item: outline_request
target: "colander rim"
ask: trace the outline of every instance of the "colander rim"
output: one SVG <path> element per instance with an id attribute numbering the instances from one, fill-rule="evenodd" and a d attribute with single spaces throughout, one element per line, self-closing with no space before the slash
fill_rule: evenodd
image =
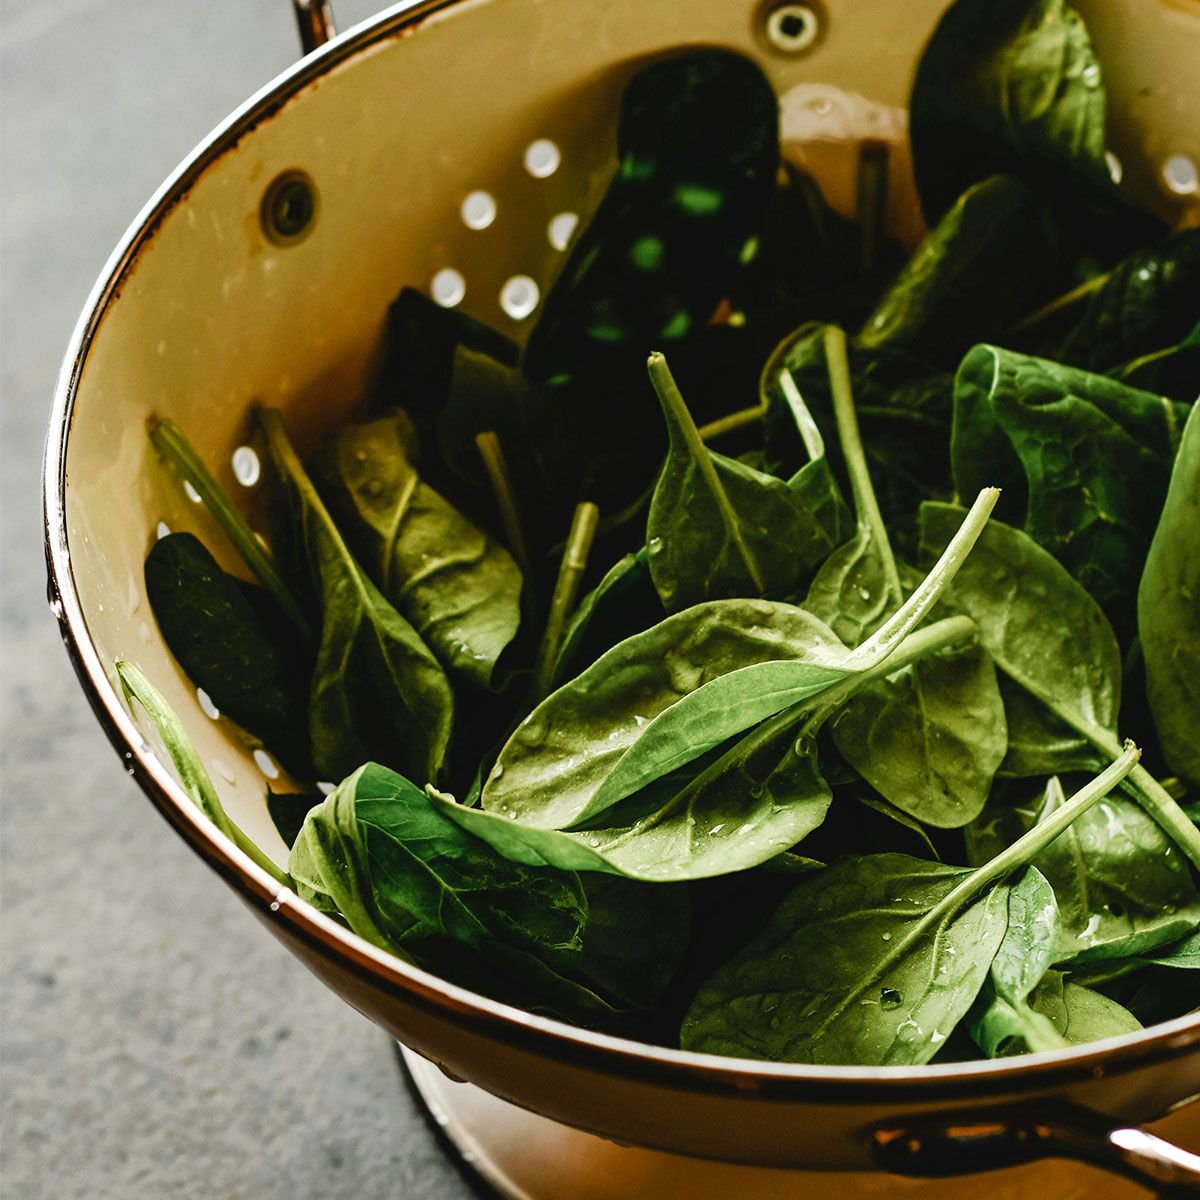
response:
<path id="1" fill-rule="evenodd" d="M 802 1101 L 890 1103 L 958 1099 L 1035 1087 L 1061 1087 L 1123 1073 L 1163 1061 L 1200 1042 L 1200 1016 L 1185 1016 L 1099 1043 L 1010 1059 L 905 1067 L 823 1066 L 761 1062 L 659 1047 L 600 1032 L 584 1030 L 480 996 L 400 960 L 364 941 L 280 886 L 201 815 L 159 759 L 141 749 L 143 739 L 112 682 L 91 639 L 72 571 L 66 522 L 66 454 L 80 379 L 90 347 L 125 275 L 168 212 L 181 201 L 200 176 L 258 124 L 276 115 L 311 83 L 360 52 L 388 38 L 409 33 L 434 14 L 455 7 L 467 8 L 485 0 L 403 0 L 353 27 L 280 73 L 217 125 L 166 178 L 125 231 L 93 287 L 71 337 L 56 384 L 43 464 L 44 529 L 49 599 L 74 668 L 97 717 L 131 775 L 159 811 L 186 841 L 264 920 L 280 922 L 287 936 L 384 992 L 402 993 L 406 1002 L 447 1017 L 493 1040 L 607 1075 L 708 1094 Z"/>

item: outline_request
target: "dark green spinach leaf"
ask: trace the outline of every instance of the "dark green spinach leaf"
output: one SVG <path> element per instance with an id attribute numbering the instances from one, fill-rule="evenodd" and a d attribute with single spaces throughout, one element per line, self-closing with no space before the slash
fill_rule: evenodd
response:
<path id="1" fill-rule="evenodd" d="M 277 411 L 259 408 L 257 416 L 288 500 L 293 522 L 305 550 L 313 589 L 320 597 L 322 632 L 310 693 L 309 721 L 314 763 L 320 777 L 338 779 L 372 757 L 404 766 L 420 778 L 436 779 L 444 761 L 451 732 L 453 697 L 443 670 L 410 624 L 389 604 L 354 559 L 291 446 Z"/>
<path id="2" fill-rule="evenodd" d="M 492 538 L 481 532 L 419 478 L 404 441 L 404 418 L 391 415 L 365 424 L 343 427 L 325 442 L 313 462 L 314 478 L 339 526 L 380 591 L 413 626 L 444 666 L 485 687 L 491 685 L 497 659 L 515 636 L 520 620 L 521 573 L 509 553 Z"/>

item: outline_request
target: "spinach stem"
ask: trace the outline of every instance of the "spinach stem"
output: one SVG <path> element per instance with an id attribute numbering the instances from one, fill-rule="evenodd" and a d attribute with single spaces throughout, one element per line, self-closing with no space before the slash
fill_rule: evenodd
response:
<path id="1" fill-rule="evenodd" d="M 844 331 L 834 325 L 826 325 L 824 331 L 824 346 L 838 432 L 850 480 L 854 505 L 859 524 L 867 528 L 880 555 L 886 580 L 895 605 L 899 606 L 903 599 L 898 572 L 883 519 L 871 481 L 854 407 Z"/>
<path id="2" fill-rule="evenodd" d="M 545 629 L 535 662 L 530 708 L 540 702 L 549 691 L 569 614 L 572 609 L 585 570 L 598 523 L 599 509 L 594 503 L 585 501 L 576 507 L 555 585 Z"/>
<path id="3" fill-rule="evenodd" d="M 737 548 L 752 583 L 758 595 L 764 595 L 766 588 L 757 561 L 745 543 L 736 514 L 718 477 L 707 447 L 701 439 L 696 426 L 669 369 L 664 355 L 656 351 L 649 356 L 647 367 L 651 380 L 668 420 L 670 435 L 673 439 L 678 434 L 684 438 L 691 456 L 713 497 L 727 534 Z"/>
<path id="4" fill-rule="evenodd" d="M 126 660 L 115 664 L 127 703 L 136 700 L 154 724 L 173 763 L 184 791 L 206 817 L 250 859 L 279 883 L 290 888 L 294 885 L 291 877 L 283 871 L 227 816 L 216 790 L 188 736 L 181 720 L 162 695 L 136 665 Z"/>
<path id="5" fill-rule="evenodd" d="M 1000 494 L 999 488 L 984 488 L 980 492 L 959 529 L 923 581 L 891 618 L 853 652 L 844 664 L 848 669 L 859 670 L 885 660 L 902 640 L 921 622 L 946 590 L 981 533 Z"/>
<path id="6" fill-rule="evenodd" d="M 510 475 L 500 440 L 494 431 L 485 431 L 476 435 L 475 442 L 489 479 L 499 510 L 509 547 L 527 581 L 530 577 L 530 563 Z"/>
<path id="7" fill-rule="evenodd" d="M 803 399 L 790 370 L 783 368 L 780 373 L 778 381 L 788 403 L 810 461 L 814 461 L 824 456 L 825 452 L 824 440 L 816 423 Z"/>
<path id="8" fill-rule="evenodd" d="M 1021 319 L 1008 330 L 1008 335 L 1022 333 L 1061 311 L 1072 306 L 1101 288 L 1108 281 L 1110 273 L 1107 272 L 1096 276 L 1063 294 Z"/>
<path id="9" fill-rule="evenodd" d="M 742 409 L 701 426 L 697 430 L 699 437 L 704 443 L 754 423 L 765 415 L 767 405 L 763 403 L 753 407 Z"/>
<path id="10" fill-rule="evenodd" d="M 311 641 L 312 631 L 308 621 L 254 532 L 222 486 L 211 473 L 176 423 L 169 418 L 153 419 L 149 426 L 149 437 L 156 450 L 190 483 L 228 540 L 253 574 L 272 597 L 306 641 Z"/>

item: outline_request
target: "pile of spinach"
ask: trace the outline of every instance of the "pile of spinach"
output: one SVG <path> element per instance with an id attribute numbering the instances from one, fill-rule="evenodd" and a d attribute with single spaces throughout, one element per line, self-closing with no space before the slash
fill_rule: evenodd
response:
<path id="1" fill-rule="evenodd" d="M 917 185 L 931 231 L 908 261 L 878 233 L 879 196 L 865 198 L 861 228 L 827 210 L 815 182 L 779 161 L 776 103 L 762 71 L 739 54 L 699 48 L 670 55 L 636 73 L 624 92 L 610 189 L 563 264 L 526 347 L 407 288 L 389 311 L 384 365 L 363 417 L 299 454 L 279 412 L 255 409 L 252 433 L 275 469 L 270 551 L 170 420 L 150 424 L 156 451 L 199 494 L 253 581 L 226 572 L 194 535 L 171 533 L 153 545 L 144 566 L 150 603 L 177 663 L 246 740 L 271 752 L 300 790 L 265 797 L 290 856 L 282 869 L 229 819 L 178 718 L 134 663 L 117 664 L 121 687 L 148 713 L 192 801 L 278 882 L 379 948 L 511 1005 L 690 1049 L 783 1061 L 900 1064 L 1059 1049 L 1195 1009 L 1200 948 L 1200 370 L 1200 231 L 1165 232 L 1106 177 L 1103 78 L 1082 21 L 1061 0 L 957 0 L 929 41 L 910 102 Z"/>

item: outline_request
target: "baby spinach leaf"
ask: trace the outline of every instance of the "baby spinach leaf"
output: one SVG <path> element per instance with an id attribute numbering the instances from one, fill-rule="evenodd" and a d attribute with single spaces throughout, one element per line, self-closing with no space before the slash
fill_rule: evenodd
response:
<path id="1" fill-rule="evenodd" d="M 1184 229 L 1126 256 L 1108 275 L 1102 287 L 1090 297 L 1082 316 L 1055 357 L 1067 364 L 1093 371 L 1109 371 L 1123 363 L 1182 342 L 1195 325 L 1200 311 L 1200 229 Z"/>
<path id="2" fill-rule="evenodd" d="M 847 676 L 840 664 L 848 653 L 821 622 L 791 605 L 761 600 L 717 600 L 687 609 L 616 645 L 573 680 L 550 695 L 522 722 L 502 751 L 483 789 L 483 807 L 541 828 L 564 828 L 598 814 L 602 786 L 605 808 L 775 711 L 741 713 L 737 706 L 757 694 L 739 678 L 754 663 L 779 662 L 789 668 L 797 689 L 824 690 Z M 705 686 L 726 676 L 739 676 L 724 687 L 719 707 L 704 699 L 694 718 L 660 734 L 663 715 Z M 616 769 L 648 738 L 664 743 L 656 754 L 648 757 L 645 770 Z"/>
<path id="3" fill-rule="evenodd" d="M 951 655 L 933 655 L 856 693 L 832 722 L 831 729 L 838 749 L 869 783 L 897 807 L 931 826 L 956 829 L 974 818 L 984 806 L 996 770 L 1006 753 L 1007 739 L 1004 711 L 991 658 L 978 649 L 957 650 Z"/>
<path id="4" fill-rule="evenodd" d="M 774 187 L 779 158 L 777 99 L 761 69 L 746 57 L 726 50 L 701 48 L 671 55 L 638 71 L 622 93 L 617 133 L 617 170 L 596 213 L 578 237 L 548 295 L 522 360 L 531 379 L 538 381 L 565 374 L 579 376 L 617 358 L 642 356 L 647 346 L 678 340 L 708 319 L 739 270 Z"/>
<path id="5" fill-rule="evenodd" d="M 653 354 L 648 366 L 670 433 L 670 449 L 651 502 L 647 527 L 650 573 L 665 608 L 672 612 L 706 600 L 786 595 L 833 547 L 802 493 L 781 480 L 709 450 L 702 442 L 661 354 Z"/>
<path id="6" fill-rule="evenodd" d="M 1185 859 L 1153 820 L 1130 801 L 1114 794 L 1096 804 L 1032 860 L 1053 887 L 1062 921 L 1062 939 L 1052 961 L 1073 963 L 1141 956 L 1186 936 L 1200 920 L 1200 898 Z M 981 863 L 1059 810 L 1067 802 L 1057 777 L 1050 779 L 1040 808 L 993 804 L 966 833 L 970 862 Z"/>
<path id="7" fill-rule="evenodd" d="M 890 854 L 845 860 L 805 878 L 782 904 L 764 931 L 701 987 L 683 1022 L 680 1045 L 687 1050 L 788 1062 L 883 1064 L 917 1064 L 928 1060 L 971 1006 L 1006 931 L 1008 888 L 1002 884 L 974 903 L 959 904 L 957 896 L 971 871 Z"/>
<path id="8" fill-rule="evenodd" d="M 966 1021 L 973 1039 L 988 1057 L 1061 1048 L 1067 1043 L 1047 1017 L 1030 1007 L 1029 996 L 1042 980 L 1057 954 L 1062 930 L 1054 890 L 1037 869 L 1031 865 L 1008 890 L 1008 928 L 992 962 L 989 975 Z"/>
<path id="9" fill-rule="evenodd" d="M 1000 517 L 1024 526 L 1025 532 L 1059 559 L 1106 611 L 1123 641 L 1133 634 L 1135 598 L 1132 583 L 1145 556 L 1166 491 L 1171 463 L 1186 410 L 1162 397 L 1141 392 L 1101 376 L 990 346 L 977 346 L 964 357 L 954 382 L 954 424 L 951 453 L 955 482 L 961 494 L 972 495 L 982 479 L 1005 488 Z"/>
<path id="10" fill-rule="evenodd" d="M 644 889 L 620 880 L 583 883 L 574 872 L 522 865 L 503 857 L 447 816 L 445 805 L 386 768 L 369 763 L 345 781 L 307 820 L 291 856 L 299 871 L 337 901 L 337 908 L 351 919 L 332 889 L 353 887 L 363 899 L 365 925 L 434 970 L 472 971 L 471 960 L 446 951 L 454 945 L 482 952 L 488 968 L 501 974 L 523 1003 L 590 1020 L 612 1013 L 600 992 L 623 1004 L 652 1002 L 673 971 L 687 928 L 687 896 L 681 888 Z M 656 913 L 659 928 L 653 937 L 634 937 L 635 931 L 647 927 L 649 908 Z"/>
<path id="11" fill-rule="evenodd" d="M 1009 743 L 1004 758 L 997 772 L 997 776 L 1012 778 L 1043 777 L 1058 772 L 1098 770 L 1102 764 L 1100 756 L 1089 740 L 1065 722 L 1030 692 L 1002 674 L 998 681 L 1004 704 Z"/>
<path id="12" fill-rule="evenodd" d="M 490 537 L 481 532 L 421 480 L 405 448 L 403 418 L 394 414 L 365 424 L 341 427 L 322 447 L 312 463 L 314 477 L 338 525 L 381 592 L 412 625 L 444 666 L 485 687 L 490 686 L 497 659 L 515 636 L 520 619 L 521 574 L 510 554 Z"/>
<path id="13" fill-rule="evenodd" d="M 644 547 L 618 561 L 580 602 L 568 626 L 558 657 L 555 673 L 555 686 L 559 686 L 596 660 L 603 652 L 628 637 L 645 630 L 662 619 L 663 609 L 650 574 L 648 551 Z"/>
<path id="14" fill-rule="evenodd" d="M 1034 1011 L 1047 1017 L 1067 1043 L 1077 1045 L 1138 1031 L 1143 1027 L 1135 1017 L 1118 1003 L 1096 991 L 1064 979 L 1057 972 L 1050 972 L 1030 999 Z"/>
<path id="15" fill-rule="evenodd" d="M 957 576 L 952 601 L 978 624 L 980 643 L 1001 669 L 1089 741 L 1105 757 L 1119 748 L 1114 725 L 1119 704 L 1121 662 L 1116 640 L 1098 605 L 1053 557 L 1020 531 L 993 520 L 977 541 L 973 551 Z M 1128 786 L 1138 801 L 1198 868 L 1200 864 L 1200 834 L 1172 796 L 1140 765 L 1133 768 Z M 926 504 L 921 509 L 921 540 L 927 559 L 957 526 L 959 510 L 950 505 Z"/>
<path id="16" fill-rule="evenodd" d="M 1143 961 L 1158 965 L 1191 970 L 1200 970 L 1200 928 L 1198 931 L 1180 941 L 1161 948 L 1152 954 L 1141 956 Z"/>
<path id="17" fill-rule="evenodd" d="M 1163 509 L 1152 539 L 1137 594 L 1138 630 L 1145 662 L 1147 697 L 1166 762 L 1179 774 L 1200 785 L 1200 408 L 1194 408 L 1187 420 Z"/>
<path id="18" fill-rule="evenodd" d="M 1068 259 L 1111 261 L 1164 231 L 1161 223 L 1113 185 L 1105 161 L 1105 89 L 1101 69 L 1082 19 L 1061 0 L 957 0 L 942 17 L 920 59 L 910 96 L 910 135 L 917 188 L 925 218 L 932 226 L 968 186 L 999 171 L 1018 176 L 1051 205 L 1057 216 L 1057 235 Z"/>
<path id="19" fill-rule="evenodd" d="M 268 785 L 266 799 L 267 809 L 276 830 L 289 849 L 293 846 L 309 812 L 322 802 L 323 797 L 320 792 L 289 793 L 276 793 Z"/>
<path id="20" fill-rule="evenodd" d="M 289 442 L 277 411 L 259 408 L 257 416 L 288 500 L 293 522 L 303 543 L 313 585 L 321 600 L 322 631 L 309 701 L 309 723 L 315 767 L 320 777 L 338 778 L 372 756 L 400 764 L 422 778 L 436 778 L 445 757 L 451 730 L 453 697 L 443 670 L 410 624 L 389 604 L 354 559 Z"/>
<path id="21" fill-rule="evenodd" d="M 168 648 L 193 684 L 204 690 L 221 713 L 261 741 L 290 773 L 301 779 L 312 777 L 313 771 L 306 717 L 309 663 L 304 648 L 296 645 L 277 609 L 271 621 L 272 601 L 261 591 L 223 572 L 201 542 L 190 533 L 173 533 L 159 539 L 150 550 L 144 568 L 147 597 Z"/>
<path id="22" fill-rule="evenodd" d="M 805 878 L 784 901 L 763 932 L 701 987 L 683 1022 L 680 1041 L 684 1049 L 793 1062 L 908 1064 L 927 1063 L 974 1002 L 1007 931 L 1010 885 L 1004 881 L 1127 775 L 1139 755 L 1130 745 L 1120 758 L 1082 789 L 1047 824 L 974 871 L 891 854 L 847 859 Z"/>
<path id="23" fill-rule="evenodd" d="M 1041 235 L 1041 214 L 1027 186 L 1011 176 L 994 175 L 969 187 L 924 239 L 863 326 L 858 341 L 863 347 L 898 346 L 953 368 L 969 345 L 1001 337 L 1016 314 L 1029 307 L 1042 289 L 1048 254 Z"/>

